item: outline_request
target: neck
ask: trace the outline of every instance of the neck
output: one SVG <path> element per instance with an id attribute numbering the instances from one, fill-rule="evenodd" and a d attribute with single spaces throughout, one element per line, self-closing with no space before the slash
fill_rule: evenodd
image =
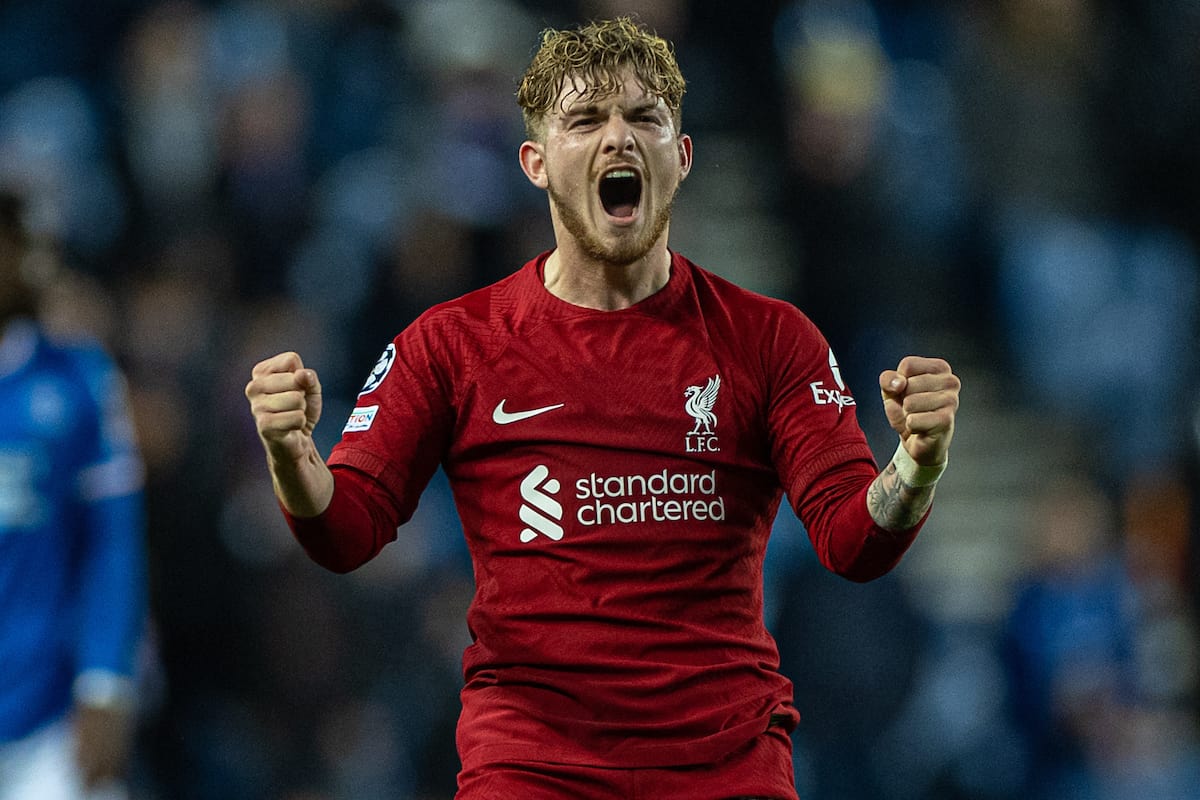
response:
<path id="1" fill-rule="evenodd" d="M 570 304 L 597 310 L 620 310 L 636 304 L 656 293 L 668 283 L 671 272 L 671 257 L 663 237 L 661 244 L 657 244 L 638 260 L 624 264 L 614 263 L 591 257 L 569 247 L 559 246 L 548 258 L 544 266 L 544 284 L 550 293 Z"/>

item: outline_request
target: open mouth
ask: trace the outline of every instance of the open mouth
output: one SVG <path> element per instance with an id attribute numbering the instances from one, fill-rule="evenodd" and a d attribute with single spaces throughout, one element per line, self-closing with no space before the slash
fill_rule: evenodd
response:
<path id="1" fill-rule="evenodd" d="M 640 200 L 642 185 L 641 177 L 632 169 L 617 168 L 605 173 L 600 180 L 599 189 L 600 200 L 605 211 L 612 217 L 626 219 L 631 218 L 636 211 Z"/>

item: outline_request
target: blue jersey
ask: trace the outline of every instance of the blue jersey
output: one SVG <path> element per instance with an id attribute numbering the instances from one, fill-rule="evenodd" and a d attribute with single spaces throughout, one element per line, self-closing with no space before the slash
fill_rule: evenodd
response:
<path id="1" fill-rule="evenodd" d="M 143 468 L 136 448 L 121 375 L 106 354 L 97 346 L 62 346 L 48 341 L 31 322 L 19 319 L 0 331 L 0 742 L 14 740 L 65 714 L 80 686 L 112 686 L 130 678 L 145 616 L 145 538 L 142 493 Z"/>

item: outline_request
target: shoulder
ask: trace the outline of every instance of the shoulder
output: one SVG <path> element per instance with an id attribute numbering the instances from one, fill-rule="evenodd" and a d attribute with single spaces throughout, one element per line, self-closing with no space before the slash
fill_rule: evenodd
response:
<path id="1" fill-rule="evenodd" d="M 48 334 L 37 324 L 31 322 L 22 326 L 14 338 L 20 338 L 27 353 L 24 366 L 43 378 L 53 375 L 68 382 L 83 383 L 90 387 L 96 386 L 109 379 L 116 370 L 114 361 L 98 340 L 86 336 L 60 337 Z"/>
<path id="2" fill-rule="evenodd" d="M 99 341 L 89 337 L 80 337 L 69 340 L 49 340 L 51 346 L 61 353 L 63 358 L 87 376 L 109 375 L 118 371 L 115 361 L 111 354 Z"/>
<path id="3" fill-rule="evenodd" d="M 50 358 L 86 385 L 90 396 L 99 400 L 109 397 L 112 393 L 122 391 L 124 387 L 123 377 L 114 359 L 107 349 L 96 339 L 80 336 L 67 340 L 51 338 L 44 339 L 44 347 Z"/>
<path id="4" fill-rule="evenodd" d="M 431 307 L 419 316 L 405 333 L 427 339 L 440 339 L 451 344 L 484 344 L 489 349 L 508 339 L 520 329 L 535 326 L 545 315 L 545 293 L 538 268 L 548 254 L 544 253 L 498 281 Z"/>
<path id="5" fill-rule="evenodd" d="M 711 314 L 714 309 L 730 318 L 731 323 L 744 333 L 755 331 L 776 335 L 781 332 L 787 332 L 790 336 L 800 335 L 820 337 L 820 332 L 808 316 L 796 305 L 785 299 L 769 296 L 742 286 L 680 256 L 679 261 L 690 273 L 697 297 L 707 313 Z"/>
<path id="6" fill-rule="evenodd" d="M 475 324 L 488 324 L 514 307 L 527 277 L 528 264 L 513 273 L 491 284 L 432 306 L 420 315 L 412 327 L 425 328 L 452 327 Z"/>
<path id="7" fill-rule="evenodd" d="M 48 334 L 37 327 L 33 352 L 19 374 L 19 390 L 27 399 L 28 406 L 48 430 L 72 430 L 74 435 L 89 435 L 86 430 L 105 436 L 126 430 L 129 426 L 126 400 L 127 390 L 123 376 L 110 354 L 97 339 L 76 337 L 63 338 Z"/>
<path id="8" fill-rule="evenodd" d="M 436 369 L 452 373 L 469 372 L 475 365 L 490 358 L 502 348 L 511 336 L 520 303 L 521 285 L 527 278 L 522 269 L 492 284 L 429 307 L 393 339 L 392 348 L 397 358 L 414 365 L 424 363 Z"/>

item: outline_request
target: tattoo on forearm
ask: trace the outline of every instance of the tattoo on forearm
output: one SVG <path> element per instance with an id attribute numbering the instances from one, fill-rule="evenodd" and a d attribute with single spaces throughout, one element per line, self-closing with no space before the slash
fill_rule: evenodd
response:
<path id="1" fill-rule="evenodd" d="M 875 522 L 882 528 L 893 531 L 910 530 L 922 517 L 931 505 L 935 486 L 913 487 L 905 483 L 898 474 L 894 463 L 890 462 L 869 488 L 867 498 L 868 510 Z"/>

